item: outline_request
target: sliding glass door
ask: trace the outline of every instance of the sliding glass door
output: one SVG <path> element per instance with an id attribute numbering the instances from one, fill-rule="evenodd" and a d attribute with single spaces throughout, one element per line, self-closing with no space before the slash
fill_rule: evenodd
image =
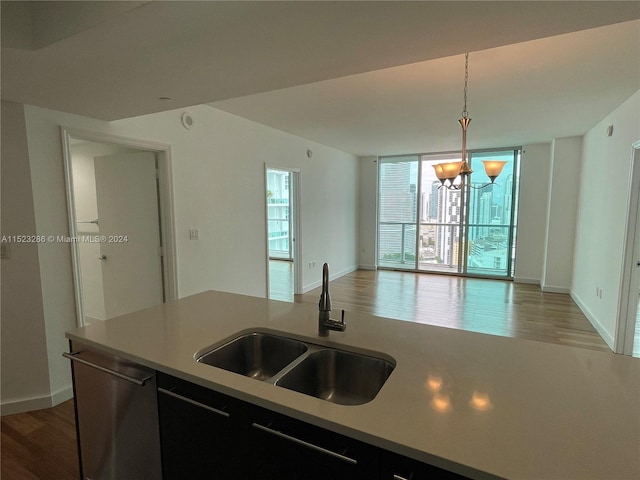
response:
<path id="1" fill-rule="evenodd" d="M 520 149 L 469 152 L 469 161 L 474 172 L 464 191 L 442 187 L 434 172 L 433 165 L 460 160 L 460 153 L 412 155 L 379 158 L 378 266 L 384 268 L 481 276 L 512 277 L 515 251 L 514 244 L 516 221 L 517 177 Z M 500 160 L 508 162 L 493 185 L 484 172 L 482 160 Z"/>
<path id="2" fill-rule="evenodd" d="M 480 276 L 498 276 L 506 277 L 513 276 L 513 250 L 515 231 L 516 194 L 514 195 L 517 184 L 514 174 L 518 161 L 519 151 L 507 151 L 470 153 L 470 165 L 474 171 L 468 195 L 466 272 L 471 275 Z M 492 185 L 486 175 L 482 164 L 483 160 L 494 160 L 507 161 L 502 172 Z"/>
<path id="3" fill-rule="evenodd" d="M 419 253 L 416 268 L 423 271 L 432 271 L 448 273 L 460 273 L 460 262 L 462 207 L 462 196 L 460 191 L 441 188 L 441 182 L 437 179 L 433 166 L 438 163 L 459 161 L 460 156 L 455 154 L 440 154 L 436 155 L 422 155 L 420 173 L 420 231 L 418 249 Z"/>
<path id="4" fill-rule="evenodd" d="M 419 157 L 414 155 L 411 156 L 387 157 L 379 164 L 378 213 L 378 266 L 396 269 L 415 269 L 416 255 L 416 242 L 417 196 Z"/>

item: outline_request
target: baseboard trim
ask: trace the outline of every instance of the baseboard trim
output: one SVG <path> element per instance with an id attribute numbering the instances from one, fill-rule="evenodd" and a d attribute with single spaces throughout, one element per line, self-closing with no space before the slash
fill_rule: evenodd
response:
<path id="1" fill-rule="evenodd" d="M 540 279 L 536 278 L 517 277 L 513 279 L 515 283 L 532 284 L 540 285 Z"/>
<path id="2" fill-rule="evenodd" d="M 307 293 L 312 290 L 321 286 L 322 281 L 319 281 L 309 284 L 303 286 L 302 291 L 303 294 Z"/>
<path id="3" fill-rule="evenodd" d="M 336 272 L 331 275 L 330 276 L 332 280 L 334 280 L 339 278 L 343 276 L 358 270 L 358 266 L 354 265 L 346 269 L 344 269 L 338 272 Z"/>
<path id="4" fill-rule="evenodd" d="M 561 287 L 548 285 L 541 286 L 541 288 L 542 292 L 551 293 L 570 294 L 570 289 L 565 287 Z"/>
<path id="5" fill-rule="evenodd" d="M 96 317 L 88 316 L 90 315 L 85 315 L 84 321 L 86 325 L 100 321 L 104 321 L 104 319 L 100 319 Z"/>
<path id="6" fill-rule="evenodd" d="M 371 270 L 373 271 L 377 270 L 377 265 L 364 265 L 362 264 L 358 266 L 359 271 L 360 270 Z"/>
<path id="7" fill-rule="evenodd" d="M 577 295 L 573 292 L 571 292 L 570 295 L 573 300 L 587 318 L 589 321 L 612 351 L 614 351 L 614 346 L 615 340 L 613 336 L 607 330 L 590 310 L 586 306 Z"/>
<path id="8" fill-rule="evenodd" d="M 343 276 L 358 270 L 359 267 L 356 265 L 344 269 L 337 272 L 330 272 L 330 280 L 332 281 L 337 279 Z M 302 292 L 303 294 L 321 286 L 322 284 L 322 278 L 312 283 L 303 286 Z"/>
<path id="9" fill-rule="evenodd" d="M 68 385 L 52 393 L 51 398 L 52 406 L 55 406 L 68 400 L 73 398 L 73 385 Z"/>
<path id="10" fill-rule="evenodd" d="M 41 396 L 27 397 L 20 399 L 3 402 L 0 406 L 0 416 L 12 415 L 32 411 L 50 408 L 70 399 L 73 397 L 73 390 L 71 385 L 64 387 L 55 392 L 50 395 Z"/>

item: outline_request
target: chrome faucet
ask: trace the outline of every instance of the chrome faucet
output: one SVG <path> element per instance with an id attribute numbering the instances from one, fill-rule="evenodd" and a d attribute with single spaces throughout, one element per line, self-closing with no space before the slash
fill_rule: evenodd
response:
<path id="1" fill-rule="evenodd" d="M 345 312 L 343 309 L 341 321 L 334 320 L 330 318 L 330 314 L 332 306 L 329 291 L 329 268 L 327 263 L 324 263 L 322 277 L 322 291 L 319 303 L 319 336 L 328 336 L 330 330 L 339 331 L 343 331 L 347 328 L 344 319 Z"/>

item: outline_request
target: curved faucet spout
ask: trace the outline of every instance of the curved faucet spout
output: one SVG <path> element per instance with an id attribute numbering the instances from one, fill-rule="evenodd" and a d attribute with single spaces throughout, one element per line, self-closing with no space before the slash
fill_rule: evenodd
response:
<path id="1" fill-rule="evenodd" d="M 322 280 L 322 290 L 320 299 L 319 310 L 326 312 L 330 312 L 332 308 L 330 295 L 329 292 L 329 268 L 327 263 L 324 263 L 323 267 Z"/>
<path id="2" fill-rule="evenodd" d="M 342 317 L 341 321 L 337 321 L 330 318 L 330 312 L 332 307 L 329 292 L 329 268 L 327 263 L 324 263 L 322 277 L 322 291 L 319 303 L 319 336 L 328 336 L 329 330 L 344 331 L 346 327 L 344 320 L 344 309 L 342 312 Z"/>

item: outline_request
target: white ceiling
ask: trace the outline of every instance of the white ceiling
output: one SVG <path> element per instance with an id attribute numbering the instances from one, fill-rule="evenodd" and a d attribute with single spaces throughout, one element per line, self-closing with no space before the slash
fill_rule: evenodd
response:
<path id="1" fill-rule="evenodd" d="M 640 88 L 640 20 L 470 53 L 468 109 L 472 121 L 468 134 L 469 148 L 485 148 L 547 142 L 554 138 L 583 134 Z M 457 121 L 463 109 L 464 55 L 443 58 L 213 103 L 212 106 L 284 131 L 359 155 L 385 155 L 401 153 L 439 152 L 460 148 L 461 130 Z"/>
<path id="2" fill-rule="evenodd" d="M 473 119 L 468 135 L 471 148 L 522 144 L 585 132 L 640 87 L 640 22 L 640 1 L 566 2 L 412 2 L 316 1 L 259 2 L 10 2 L 2 1 L 2 98 L 107 120 L 208 103 L 213 106 L 274 127 L 357 155 L 449 150 L 459 145 L 459 127 L 456 121 L 462 106 L 464 51 L 470 51 L 469 113 Z M 158 100 L 165 95 L 174 99 L 170 102 Z"/>

